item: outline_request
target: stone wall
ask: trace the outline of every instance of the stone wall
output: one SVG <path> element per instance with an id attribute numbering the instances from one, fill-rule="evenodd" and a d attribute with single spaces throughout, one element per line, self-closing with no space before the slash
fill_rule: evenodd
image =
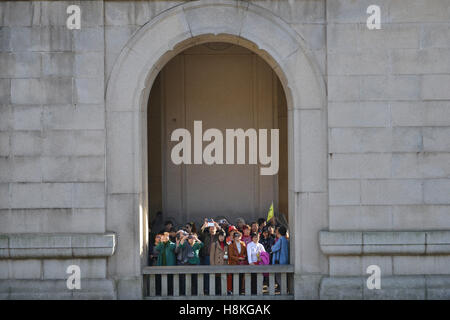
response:
<path id="1" fill-rule="evenodd" d="M 309 270 L 323 281 L 320 288 L 315 287 L 304 297 L 319 298 L 366 298 L 383 296 L 363 296 L 365 268 L 368 264 L 379 264 L 383 274 L 393 278 L 386 283 L 393 288 L 385 297 L 435 298 L 450 297 L 449 267 L 450 257 L 447 251 L 438 253 L 386 252 L 348 254 L 344 251 L 327 251 L 319 240 L 338 247 L 356 232 L 377 232 L 376 241 L 395 241 L 389 244 L 411 245 L 409 237 L 395 232 L 417 231 L 426 234 L 440 230 L 450 230 L 450 3 L 446 0 L 376 1 L 381 9 L 381 30 L 367 30 L 367 8 L 374 1 L 330 0 L 298 0 L 294 1 L 256 0 L 250 2 L 278 16 L 302 37 L 327 85 L 328 169 L 318 173 L 324 177 L 328 176 L 328 185 L 323 186 L 304 172 L 303 181 L 315 190 L 328 190 L 329 198 L 321 200 L 328 209 L 327 231 L 339 232 L 341 236 L 320 238 L 315 232 L 296 240 L 300 245 L 315 248 L 314 253 L 301 259 L 319 261 L 324 268 Z M 106 203 L 113 210 L 122 210 L 126 215 L 135 196 L 119 191 L 107 198 L 105 94 L 110 74 L 121 51 L 134 34 L 151 19 L 171 8 L 188 1 L 99 1 L 0 1 L 0 236 L 10 239 L 11 233 L 27 239 L 29 248 L 43 246 L 40 235 L 64 234 L 75 237 L 81 234 L 94 234 L 100 237 L 113 233 L 117 233 L 117 250 L 121 251 L 121 241 L 134 241 L 133 233 L 139 232 L 123 221 L 107 221 Z M 118 280 L 128 277 L 128 270 L 115 268 L 113 250 L 98 257 L 53 254 L 46 257 L 0 255 L 0 293 L 2 298 L 37 297 L 56 297 L 55 292 L 73 298 L 78 296 L 63 290 L 64 268 L 75 261 L 87 267 L 90 283 L 84 297 L 139 297 L 139 292 L 127 295 L 127 286 Z M 66 25 L 66 7 L 71 4 L 79 4 L 82 11 L 81 30 L 67 30 Z M 322 197 L 313 192 L 301 193 L 295 208 L 303 208 L 311 197 Z M 139 263 L 130 255 L 132 273 L 139 269 Z M 319 110 L 303 110 L 312 118 L 320 116 Z M 34 295 L 27 295 L 29 279 L 33 280 Z M 10 250 L 9 240 L 2 245 L 0 237 L 0 250 Z M 311 144 L 311 152 L 321 153 L 322 149 Z M 109 119 L 118 125 L 127 118 Z M 306 127 L 309 123 L 304 117 L 301 123 Z M 440 287 L 430 293 L 425 288 Z M 124 134 L 123 141 L 133 137 Z M 61 282 L 55 288 L 55 277 Z"/>

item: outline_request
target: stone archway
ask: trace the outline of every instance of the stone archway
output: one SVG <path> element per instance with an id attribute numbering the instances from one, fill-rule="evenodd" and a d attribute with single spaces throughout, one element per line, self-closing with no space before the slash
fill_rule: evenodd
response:
<path id="1" fill-rule="evenodd" d="M 119 298 L 142 298 L 141 267 L 146 263 L 147 220 L 147 134 L 146 111 L 147 101 L 152 84 L 159 71 L 171 58 L 183 50 L 194 45 L 207 42 L 229 42 L 248 48 L 262 57 L 274 70 L 282 82 L 288 104 L 289 219 L 291 239 L 291 262 L 295 269 L 295 298 L 318 298 L 318 289 L 321 276 L 328 273 L 327 259 L 321 253 L 318 241 L 318 231 L 328 226 L 327 162 L 327 148 L 326 97 L 325 86 L 312 55 L 301 37 L 289 25 L 268 11 L 246 1 L 210 1 L 202 0 L 182 4 L 162 13 L 143 26 L 124 47 L 115 64 L 108 83 L 106 95 L 107 142 L 106 159 L 106 181 L 107 203 L 106 221 L 107 229 L 117 233 L 117 249 L 115 255 L 108 260 L 108 276 L 116 281 Z"/>

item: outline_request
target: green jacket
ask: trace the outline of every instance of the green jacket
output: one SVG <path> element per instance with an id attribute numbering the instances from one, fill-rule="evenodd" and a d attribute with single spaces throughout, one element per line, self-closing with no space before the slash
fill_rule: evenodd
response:
<path id="1" fill-rule="evenodd" d="M 204 244 L 201 242 L 195 242 L 193 246 L 192 247 L 194 256 L 192 258 L 188 259 L 188 263 L 192 265 L 198 265 L 200 264 L 199 253 L 200 249 L 203 248 Z M 190 245 L 187 240 L 184 243 L 179 246 L 183 248 L 187 245 Z"/>
<path id="2" fill-rule="evenodd" d="M 175 266 L 176 264 L 176 259 L 174 251 L 176 246 L 174 242 L 169 241 L 165 243 L 161 242 L 157 245 L 155 249 L 158 251 L 158 255 L 156 265 L 159 266 Z M 165 256 L 165 264 L 164 261 L 164 254 Z"/>

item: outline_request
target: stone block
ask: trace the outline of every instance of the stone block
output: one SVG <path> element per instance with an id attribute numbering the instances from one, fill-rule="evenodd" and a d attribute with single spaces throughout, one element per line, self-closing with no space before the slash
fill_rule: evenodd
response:
<path id="1" fill-rule="evenodd" d="M 354 128 L 329 128 L 329 152 L 334 154 L 335 153 L 356 153 L 361 151 L 361 142 L 362 144 L 361 138 L 360 129 Z"/>
<path id="2" fill-rule="evenodd" d="M 56 231 L 63 233 L 77 232 L 96 233 L 101 233 L 105 232 L 105 209 L 57 209 L 19 209 L 5 210 L 0 213 L 0 233 L 50 233 Z M 6 201 L 2 204 L 9 205 Z"/>
<path id="3" fill-rule="evenodd" d="M 415 229 L 418 225 L 423 230 L 449 229 L 450 225 L 450 207 L 446 205 L 412 205 L 408 206 L 393 206 L 393 228 L 397 230 L 408 230 Z"/>
<path id="4" fill-rule="evenodd" d="M 416 49 L 397 49 L 392 51 L 391 56 L 392 72 L 395 74 L 431 74 L 450 73 L 450 49 L 444 48 L 437 48 L 435 49 L 424 49 L 420 50 Z"/>
<path id="5" fill-rule="evenodd" d="M 362 267 L 361 266 L 361 257 L 357 256 L 329 256 L 330 272 L 330 276 L 343 276 L 360 275 Z"/>
<path id="6" fill-rule="evenodd" d="M 328 101 L 359 101 L 360 97 L 360 77 L 356 76 L 331 76 L 331 74 L 328 78 Z"/>
<path id="7" fill-rule="evenodd" d="M 11 128 L 13 127 L 13 120 L 12 107 L 9 105 L 0 105 L 0 132 L 3 131 L 7 131 Z"/>
<path id="8" fill-rule="evenodd" d="M 41 54 L 34 52 L 21 52 L 17 53 L 5 52 L 0 54 L 0 76 L 3 78 L 17 78 L 36 77 L 40 77 L 41 65 Z"/>
<path id="9" fill-rule="evenodd" d="M 82 156 L 89 156 L 104 155 L 105 135 L 103 130 L 76 130 L 72 131 L 51 131 L 46 133 L 45 139 L 43 139 L 43 154 L 50 156 L 69 156 L 73 155 Z"/>
<path id="10" fill-rule="evenodd" d="M 368 254 L 400 254 L 404 253 L 417 254 L 421 254 L 425 253 L 425 232 L 394 232 L 363 232 L 363 253 Z"/>
<path id="11" fill-rule="evenodd" d="M 402 4 L 395 1 L 389 1 L 389 14 L 391 21 L 400 22 L 434 22 L 432 23 L 441 22 L 447 22 L 450 20 L 449 3 L 444 0 L 437 0 L 430 3 L 426 1 L 420 0 L 413 0 L 409 2 L 407 7 Z"/>
<path id="12" fill-rule="evenodd" d="M 328 255 L 332 255 L 337 253 L 344 254 L 361 254 L 362 250 L 362 233 L 357 231 L 353 232 L 334 232 L 320 231 L 319 236 L 319 241 L 322 252 Z"/>
<path id="13" fill-rule="evenodd" d="M 361 154 L 347 154 L 333 153 L 335 154 L 330 154 L 328 159 L 329 171 L 328 169 L 330 179 L 356 179 L 360 178 L 360 170 Z"/>
<path id="14" fill-rule="evenodd" d="M 0 79 L 0 103 L 4 105 L 6 105 L 10 103 L 11 101 L 11 80 L 9 79 Z"/>
<path id="15" fill-rule="evenodd" d="M 444 23 L 441 24 L 437 23 L 422 25 L 421 42 L 422 47 L 427 48 L 450 48 L 450 33 L 448 29 L 448 24 Z"/>
<path id="16" fill-rule="evenodd" d="M 104 102 L 104 93 L 105 91 L 103 78 L 76 78 L 74 82 L 74 99 L 76 103 L 87 104 L 100 104 Z"/>
<path id="17" fill-rule="evenodd" d="M 361 99 L 369 101 L 388 100 L 420 100 L 420 90 L 421 80 L 419 76 L 415 75 L 403 75 L 385 76 L 369 75 L 367 76 L 361 76 L 360 91 Z"/>
<path id="18" fill-rule="evenodd" d="M 434 231 L 430 232 L 426 232 L 426 253 L 429 254 L 446 254 L 450 253 L 450 232 L 446 231 Z"/>
<path id="19" fill-rule="evenodd" d="M 66 235 L 48 235 L 48 236 L 40 234 L 10 234 L 9 237 L 10 257 L 15 259 L 22 258 L 30 258 L 34 257 L 39 258 L 60 256 L 58 257 L 69 257 L 72 255 L 70 242 L 71 240 L 70 236 Z"/>
<path id="20" fill-rule="evenodd" d="M 0 172 L 0 181 L 5 182 L 11 182 L 13 177 L 13 163 L 11 158 L 9 157 L 2 157 L 4 156 L 0 157 L 0 168 L 2 169 Z"/>
<path id="21" fill-rule="evenodd" d="M 422 78 L 420 93 L 423 100 L 450 100 L 450 92 L 448 89 L 450 85 L 450 75 L 441 75 L 435 74 L 437 75 L 424 75 Z"/>
<path id="22" fill-rule="evenodd" d="M 423 188 L 421 180 L 363 180 L 361 183 L 361 201 L 363 204 L 376 205 L 407 204 L 419 204 L 423 203 Z"/>
<path id="23" fill-rule="evenodd" d="M 105 18 L 105 25 L 131 25 L 135 24 L 135 4 L 132 2 L 108 2 L 104 4 Z"/>
<path id="24" fill-rule="evenodd" d="M 36 259 L 28 259 L 24 260 L 9 260 L 9 269 L 10 279 L 40 279 L 41 275 L 41 261 Z"/>
<path id="25" fill-rule="evenodd" d="M 329 180 L 329 201 L 330 205 L 351 205 L 360 204 L 361 198 L 361 186 L 359 180 Z"/>
<path id="26" fill-rule="evenodd" d="M 105 113 L 103 105 L 65 105 L 61 106 L 57 105 L 58 106 L 44 106 L 42 117 L 42 124 L 45 130 L 105 130 Z"/>
<path id="27" fill-rule="evenodd" d="M 72 78 L 44 78 L 42 79 L 13 79 L 11 83 L 11 101 L 16 104 L 59 104 L 72 103 Z"/>
<path id="28" fill-rule="evenodd" d="M 390 58 L 388 52 L 384 49 L 372 49 L 370 50 L 364 50 L 349 52 L 340 52 L 338 53 L 328 52 L 328 73 L 331 75 L 384 75 L 389 73 L 390 63 L 389 65 Z"/>
<path id="29" fill-rule="evenodd" d="M 360 102 L 362 103 L 354 102 L 330 102 L 328 105 L 328 127 L 387 127 L 389 123 L 389 105 L 385 102 Z"/>
<path id="30" fill-rule="evenodd" d="M 444 101 L 422 101 L 418 102 L 395 102 L 391 103 L 391 108 L 392 126 L 450 126 L 450 110 L 448 102 Z"/>
<path id="31" fill-rule="evenodd" d="M 4 157 L 8 157 L 10 154 L 10 136 L 8 132 L 0 132 L 0 156 Z"/>
<path id="32" fill-rule="evenodd" d="M 104 52 L 82 52 L 75 55 L 74 75 L 78 78 L 95 78 L 100 76 L 104 74 Z"/>
<path id="33" fill-rule="evenodd" d="M 11 51 L 10 43 L 11 29 L 12 28 L 6 27 L 2 27 L 0 30 L 0 51 L 4 52 Z"/>
<path id="34" fill-rule="evenodd" d="M 13 126 L 14 130 L 22 130 L 26 131 L 33 130 L 38 131 L 42 129 L 41 119 L 42 113 L 42 108 L 39 106 L 14 106 L 12 112 L 13 122 Z"/>
<path id="35" fill-rule="evenodd" d="M 434 274 L 439 275 L 449 274 L 450 272 L 448 265 L 450 261 L 450 257 L 447 255 L 440 255 L 436 256 L 393 256 L 394 270 L 394 274 L 409 275 L 430 275 Z"/>
<path id="36" fill-rule="evenodd" d="M 300 171 L 300 175 L 299 184 L 302 192 L 322 192 L 326 191 L 326 178 L 325 173 L 327 164 L 326 163 L 327 160 L 325 156 L 326 152 L 326 129 L 322 124 L 326 121 L 322 121 L 325 115 L 321 110 L 299 110 L 300 124 L 300 161 L 302 164 Z"/>
<path id="37" fill-rule="evenodd" d="M 11 149 L 13 155 L 18 156 L 39 156 L 42 152 L 42 137 L 40 131 L 17 131 L 12 134 L 11 139 Z"/>
<path id="38" fill-rule="evenodd" d="M 432 275 L 430 276 L 425 276 L 426 286 L 426 291 L 427 299 L 434 300 L 450 300 L 450 277 L 446 276 L 438 276 Z"/>
<path id="39" fill-rule="evenodd" d="M 44 76 L 48 76 L 69 77 L 74 75 L 74 54 L 71 52 L 56 52 L 52 53 L 46 53 L 42 54 L 42 71 Z"/>
<path id="40" fill-rule="evenodd" d="M 10 2 L 6 3 L 3 9 L 5 14 L 4 19 L 4 26 L 31 26 L 33 21 L 34 14 L 33 13 L 35 5 L 31 2 L 23 1 L 18 1 L 16 2 Z"/>
<path id="41" fill-rule="evenodd" d="M 358 46 L 358 40 L 360 31 L 357 24 L 347 24 L 329 23 L 326 28 L 327 32 L 327 48 L 329 52 L 350 52 L 355 50 Z"/>
<path id="42" fill-rule="evenodd" d="M 10 197 L 9 184 L 2 181 L 0 184 L 0 209 L 6 209 L 10 208 Z"/>
<path id="43" fill-rule="evenodd" d="M 427 152 L 439 151 L 442 152 L 448 152 L 450 149 L 450 127 L 440 127 L 436 128 L 430 127 L 432 128 L 422 128 L 423 136 L 423 150 Z"/>
<path id="44" fill-rule="evenodd" d="M 418 152 L 423 151 L 423 133 L 422 135 L 423 128 L 413 127 L 393 127 L 392 130 L 392 152 Z"/>
<path id="45" fill-rule="evenodd" d="M 74 51 L 78 52 L 89 51 L 99 51 L 103 52 L 104 48 L 104 34 L 103 27 L 90 27 L 88 28 L 83 28 L 75 32 L 73 38 L 73 45 Z"/>
<path id="46" fill-rule="evenodd" d="M 107 176 L 110 177 L 108 184 L 109 193 L 131 193 L 139 191 L 140 186 L 136 186 L 135 181 L 138 181 L 138 171 L 137 163 L 138 159 L 135 155 L 139 147 L 136 142 L 138 139 L 134 135 L 134 129 L 138 124 L 138 118 L 139 113 L 127 112 L 109 112 L 107 115 L 107 131 L 109 135 L 107 142 Z M 110 141 L 116 141 L 112 145 Z M 110 174 L 114 171 L 114 175 Z"/>
<path id="47" fill-rule="evenodd" d="M 424 181 L 424 200 L 426 204 L 450 204 L 450 179 L 431 179 Z"/>
<path id="48" fill-rule="evenodd" d="M 11 204 L 12 208 L 72 208 L 72 184 L 68 183 L 15 183 L 11 185 Z"/>
<path id="49" fill-rule="evenodd" d="M 360 300 L 363 299 L 363 292 L 365 284 L 364 278 L 358 277 L 324 277 L 321 282 L 320 287 L 320 299 L 327 300 L 341 300 L 348 299 L 352 300 L 356 299 Z"/>
<path id="50" fill-rule="evenodd" d="M 105 208 L 105 187 L 104 183 L 75 183 L 73 191 L 73 206 L 76 208 Z"/>
<path id="51" fill-rule="evenodd" d="M 16 182 L 42 182 L 41 165 L 41 161 L 40 157 L 14 157 L 14 161 L 12 161 L 11 166 L 12 171 L 11 174 L 11 181 Z"/>
<path id="52" fill-rule="evenodd" d="M 48 181 L 55 182 L 89 182 L 104 181 L 105 178 L 104 173 L 105 173 L 104 164 L 105 160 L 103 156 L 97 157 L 88 157 L 85 156 L 81 157 L 42 157 L 42 178 L 44 182 Z"/>

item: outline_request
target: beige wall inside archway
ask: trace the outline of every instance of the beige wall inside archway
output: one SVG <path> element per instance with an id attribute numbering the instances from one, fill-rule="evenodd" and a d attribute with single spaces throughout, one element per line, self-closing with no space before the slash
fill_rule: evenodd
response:
<path id="1" fill-rule="evenodd" d="M 248 223 L 261 217 L 265 218 L 270 205 L 273 200 L 276 214 L 280 213 L 288 220 L 287 108 L 284 91 L 278 78 L 271 67 L 259 56 L 246 48 L 228 43 L 215 42 L 202 44 L 192 47 L 179 54 L 167 63 L 155 80 L 151 91 L 147 113 L 148 120 L 149 216 L 151 222 L 158 211 L 162 211 L 164 219 L 172 219 L 178 225 L 190 221 L 200 222 L 202 218 L 225 216 L 232 222 L 238 217 L 244 217 Z M 203 132 L 209 128 L 216 128 L 225 133 L 225 129 L 243 128 L 268 129 L 276 128 L 280 130 L 279 167 L 278 174 L 271 176 L 260 175 L 260 165 L 174 165 L 170 158 L 171 150 L 176 143 L 170 141 L 170 135 L 176 128 L 186 128 L 193 134 L 193 120 L 201 120 L 203 124 Z M 267 145 L 270 149 L 270 140 Z"/>

